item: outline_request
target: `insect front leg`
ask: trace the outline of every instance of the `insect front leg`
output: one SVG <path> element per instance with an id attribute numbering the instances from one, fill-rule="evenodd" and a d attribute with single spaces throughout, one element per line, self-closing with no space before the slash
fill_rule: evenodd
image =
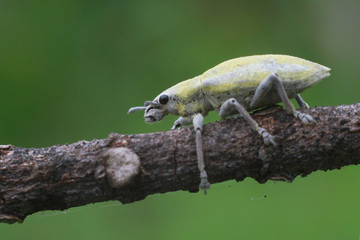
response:
<path id="1" fill-rule="evenodd" d="M 240 113 L 249 124 L 251 128 L 259 133 L 262 137 L 265 145 L 267 145 L 271 144 L 275 146 L 276 146 L 276 144 L 274 140 L 274 137 L 268 133 L 266 129 L 259 127 L 257 123 L 250 115 L 240 103 L 234 98 L 230 98 L 222 104 L 221 109 L 220 107 L 219 115 L 223 118 L 227 117 L 228 115 L 232 113 L 234 108 Z"/>
<path id="2" fill-rule="evenodd" d="M 171 129 L 172 130 L 182 126 L 191 125 L 193 121 L 191 117 L 180 117 L 176 120 L 175 120 L 173 125 Z"/>
<path id="3" fill-rule="evenodd" d="M 202 135 L 201 133 L 203 129 L 204 116 L 202 114 L 198 113 L 193 118 L 193 126 L 196 133 L 196 144 L 197 156 L 198 166 L 200 173 L 200 183 L 199 187 L 204 190 L 204 194 L 206 194 L 208 189 L 210 188 L 210 184 L 208 181 L 207 174 L 205 170 L 205 165 L 203 156 L 202 139 Z"/>
<path id="4" fill-rule="evenodd" d="M 289 99 L 282 83 L 278 76 L 274 73 L 272 73 L 262 81 L 256 90 L 253 98 L 250 105 L 252 107 L 257 106 L 257 105 L 269 92 L 274 87 L 276 87 L 277 92 L 279 95 L 283 103 L 284 103 L 285 109 L 288 113 L 293 115 L 297 118 L 301 120 L 304 124 L 307 124 L 311 122 L 316 124 L 316 122 L 310 115 L 302 113 L 296 110 L 295 109 L 293 105 Z"/>

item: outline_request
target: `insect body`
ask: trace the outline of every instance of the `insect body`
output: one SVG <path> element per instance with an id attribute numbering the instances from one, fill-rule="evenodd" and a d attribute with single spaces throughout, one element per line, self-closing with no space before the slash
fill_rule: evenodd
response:
<path id="1" fill-rule="evenodd" d="M 249 124 L 251 128 L 261 135 L 266 145 L 270 144 L 276 145 L 273 137 L 265 129 L 260 127 L 248 113 L 248 111 L 272 105 L 280 102 L 284 103 L 286 111 L 298 118 L 305 124 L 316 121 L 309 115 L 296 111 L 289 99 L 294 97 L 301 107 L 309 108 L 308 104 L 303 101 L 299 94 L 329 75 L 330 68 L 299 58 L 285 55 L 255 55 L 257 56 L 242 57 L 226 61 L 208 70 L 201 75 L 179 83 L 161 93 L 152 101 L 146 101 L 144 106 L 131 108 L 129 113 L 139 110 L 145 110 L 144 118 L 148 122 L 159 121 L 168 114 L 181 115 L 175 122 L 172 129 L 192 123 L 196 132 L 196 140 L 197 154 L 201 180 L 200 187 L 206 192 L 210 185 L 207 179 L 203 157 L 201 139 L 201 133 L 203 126 L 203 119 L 209 111 L 215 110 L 223 119 L 231 115 L 240 113 Z"/>

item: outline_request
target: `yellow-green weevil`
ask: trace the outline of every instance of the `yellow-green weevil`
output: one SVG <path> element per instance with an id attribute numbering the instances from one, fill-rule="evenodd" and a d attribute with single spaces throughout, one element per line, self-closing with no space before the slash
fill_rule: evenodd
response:
<path id="1" fill-rule="evenodd" d="M 168 114 L 181 115 L 174 123 L 172 129 L 185 125 L 193 124 L 196 135 L 196 143 L 197 157 L 200 174 L 200 187 L 205 193 L 210 186 L 207 177 L 203 156 L 201 134 L 203 127 L 203 121 L 208 112 L 214 110 L 223 118 L 240 113 L 249 124 L 251 128 L 259 133 L 266 145 L 272 144 L 276 146 L 273 136 L 268 133 L 266 129 L 259 127 L 255 120 L 249 115 L 248 111 L 272 105 L 280 102 L 284 102 L 285 110 L 299 119 L 305 124 L 317 122 L 309 115 L 297 111 L 289 99 L 295 98 L 301 108 L 309 108 L 308 104 L 298 94 L 330 75 L 330 68 L 296 57 L 284 55 L 256 55 L 254 56 L 242 57 L 226 61 L 191 79 L 181 82 L 159 94 L 153 101 L 146 101 L 144 106 L 129 108 L 128 114 L 140 110 L 146 110 L 144 115 L 146 122 L 159 121 Z"/>

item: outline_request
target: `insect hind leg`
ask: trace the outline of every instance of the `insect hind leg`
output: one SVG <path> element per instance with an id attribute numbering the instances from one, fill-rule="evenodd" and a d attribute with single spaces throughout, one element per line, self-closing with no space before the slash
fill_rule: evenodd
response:
<path id="1" fill-rule="evenodd" d="M 265 145 L 267 145 L 271 144 L 275 146 L 276 146 L 276 144 L 273 136 L 267 132 L 267 130 L 258 126 L 257 122 L 254 120 L 241 104 L 234 98 L 230 98 L 222 104 L 221 109 L 220 107 L 219 115 L 223 118 L 227 117 L 229 113 L 231 113 L 234 108 L 240 113 L 249 124 L 251 128 L 259 133 L 262 137 Z"/>
<path id="2" fill-rule="evenodd" d="M 304 101 L 300 95 L 301 94 L 297 94 L 295 98 L 300 108 L 306 109 L 310 108 L 309 104 Z"/>
<path id="3" fill-rule="evenodd" d="M 266 96 L 269 91 L 275 87 L 277 93 L 280 97 L 282 102 L 284 103 L 285 109 L 289 114 L 291 114 L 300 120 L 305 124 L 311 123 L 316 123 L 316 122 L 310 115 L 302 113 L 296 110 L 295 109 L 289 98 L 281 81 L 277 75 L 278 74 L 272 73 L 262 81 L 259 85 L 256 90 L 253 98 L 251 102 L 250 107 L 254 107 Z M 299 94 L 296 98 L 299 104 L 305 103 L 301 98 Z"/>

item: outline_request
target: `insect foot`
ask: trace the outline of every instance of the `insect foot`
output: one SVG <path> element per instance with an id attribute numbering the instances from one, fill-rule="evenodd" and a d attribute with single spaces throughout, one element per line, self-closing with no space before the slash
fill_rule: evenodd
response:
<path id="1" fill-rule="evenodd" d="M 202 171 L 200 174 L 200 181 L 199 188 L 203 190 L 204 190 L 204 194 L 206 195 L 207 193 L 207 189 L 211 188 L 210 187 L 210 183 L 208 181 L 207 175 L 206 171 Z"/>
<path id="2" fill-rule="evenodd" d="M 267 130 L 263 128 L 259 127 L 258 130 L 258 132 L 262 137 L 265 145 L 269 145 L 271 144 L 276 147 L 277 145 L 275 141 L 273 136 L 267 132 Z"/>
<path id="3" fill-rule="evenodd" d="M 314 123 L 315 124 L 317 123 L 310 115 L 302 113 L 298 111 L 294 111 L 293 115 L 297 118 L 302 121 L 302 123 L 306 125 L 310 123 Z"/>

